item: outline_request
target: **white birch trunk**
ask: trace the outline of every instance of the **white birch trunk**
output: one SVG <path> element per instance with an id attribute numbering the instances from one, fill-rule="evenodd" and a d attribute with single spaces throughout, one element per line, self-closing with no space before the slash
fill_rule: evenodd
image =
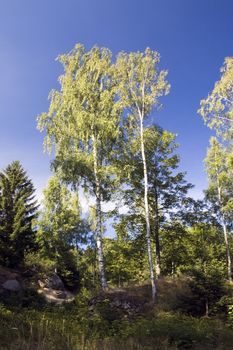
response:
<path id="1" fill-rule="evenodd" d="M 144 145 L 143 124 L 143 119 L 141 115 L 140 117 L 140 131 L 141 149 L 141 153 L 143 162 L 144 180 L 144 198 L 145 210 L 146 230 L 146 236 L 148 255 L 149 268 L 150 272 L 150 277 L 152 289 L 152 297 L 153 303 L 155 300 L 156 292 L 156 288 L 154 276 L 153 260 L 152 255 L 151 241 L 150 224 L 149 212 L 148 197 L 148 181 L 147 168 L 145 152 Z"/>
<path id="2" fill-rule="evenodd" d="M 96 235 L 97 253 L 98 257 L 99 269 L 101 284 L 103 290 L 109 289 L 108 288 L 108 287 L 105 274 L 104 257 L 103 253 L 102 236 L 102 224 L 101 203 L 100 183 L 99 179 L 98 172 L 98 170 L 97 151 L 96 140 L 94 136 L 93 137 L 93 149 L 94 167 L 94 171 L 96 190 Z"/>
<path id="3" fill-rule="evenodd" d="M 155 253 L 156 257 L 155 266 L 156 276 L 157 280 L 160 276 L 161 272 L 161 258 L 160 251 L 159 232 L 159 216 L 158 203 L 158 199 L 157 190 L 155 187 L 154 191 L 155 195 L 155 223 L 154 221 L 155 227 L 155 233 L 154 231 L 155 237 Z"/>
<path id="4" fill-rule="evenodd" d="M 222 224 L 224 236 L 225 246 L 226 246 L 227 264 L 227 269 L 228 279 L 231 283 L 232 282 L 231 265 L 231 256 L 229 244 L 228 239 L 228 235 L 226 222 L 224 213 L 222 212 L 223 206 L 222 202 L 221 189 L 219 183 L 219 181 L 217 181 L 218 191 L 218 198 L 221 212 L 220 212 Z"/>
<path id="5" fill-rule="evenodd" d="M 228 278 L 229 281 L 232 282 L 231 267 L 231 256 L 229 244 L 228 240 L 228 236 L 227 227 L 225 221 L 224 215 L 222 216 L 223 228 L 224 238 L 226 247 L 227 261 Z"/>

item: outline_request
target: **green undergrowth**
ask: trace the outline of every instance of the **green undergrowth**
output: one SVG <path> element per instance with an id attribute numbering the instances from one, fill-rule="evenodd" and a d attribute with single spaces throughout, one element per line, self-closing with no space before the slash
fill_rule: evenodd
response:
<path id="1" fill-rule="evenodd" d="M 153 307 L 150 301 L 150 289 L 148 285 L 129 287 L 123 290 L 115 288 L 106 293 L 92 292 L 84 287 L 72 303 L 56 306 L 47 304 L 34 292 L 29 290 L 19 296 L 13 294 L 0 302 L 0 350 L 114 350 L 162 350 L 185 349 L 204 350 L 208 349 L 225 350 L 232 349 L 233 339 L 233 299 L 230 292 L 216 304 L 211 309 L 210 317 L 197 316 L 190 313 L 190 307 L 199 309 L 199 304 L 189 288 L 185 280 L 164 279 L 159 281 L 159 290 L 156 303 Z M 131 312 L 140 303 L 143 307 L 136 314 L 112 305 L 115 299 L 131 304 Z"/>
<path id="2" fill-rule="evenodd" d="M 0 310 L 0 349 L 25 350 L 29 349 L 48 350 L 63 350 L 67 349 L 74 350 L 94 350 L 145 349 L 145 350 L 158 349 L 232 349 L 233 337 L 233 331 L 230 325 L 225 324 L 220 320 L 208 318 L 195 318 L 190 316 L 186 316 L 171 312 L 152 312 L 148 317 L 139 317 L 133 320 L 125 319 L 114 319 L 114 317 L 109 317 L 107 308 L 103 309 L 90 315 L 87 307 L 74 304 L 60 307 L 55 306 L 45 307 L 41 310 L 33 308 L 16 307 L 12 308 L 1 305 Z"/>

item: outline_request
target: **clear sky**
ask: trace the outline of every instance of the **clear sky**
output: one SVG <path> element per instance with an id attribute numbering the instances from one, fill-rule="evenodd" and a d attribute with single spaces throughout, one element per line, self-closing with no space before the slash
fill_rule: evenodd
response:
<path id="1" fill-rule="evenodd" d="M 169 70 L 168 80 L 171 84 L 171 93 L 163 99 L 164 107 L 154 118 L 162 127 L 178 134 L 179 150 L 181 157 L 181 170 L 187 171 L 187 179 L 196 185 L 193 195 L 198 196 L 206 185 L 203 163 L 210 133 L 196 112 L 201 98 L 206 97 L 220 75 L 219 70 L 225 57 L 233 55 L 233 0 L 227 0 L 24 0 L 0 0 L 0 170 L 10 162 L 17 159 L 21 161 L 39 192 L 46 184 L 49 174 L 49 157 L 43 153 L 43 135 L 36 130 L 36 116 L 48 108 L 48 93 L 52 88 L 56 88 L 58 75 L 62 72 L 61 65 L 54 60 L 59 54 L 70 51 L 77 42 L 83 43 L 88 49 L 95 45 L 108 47 L 114 54 L 122 50 L 128 51 L 143 50 L 148 46 L 160 52 L 161 56 L 161 67 Z"/>

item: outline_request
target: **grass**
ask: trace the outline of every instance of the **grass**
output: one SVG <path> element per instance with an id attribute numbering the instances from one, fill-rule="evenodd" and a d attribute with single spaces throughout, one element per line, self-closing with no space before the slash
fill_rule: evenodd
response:
<path id="1" fill-rule="evenodd" d="M 168 350 L 183 349 L 204 350 L 208 349 L 225 350 L 232 349 L 233 339 L 233 322 L 231 318 L 227 322 L 216 318 L 194 317 L 185 314 L 185 309 L 180 308 L 181 302 L 189 293 L 184 281 L 174 281 L 166 279 L 160 281 L 157 303 L 153 308 L 150 302 L 150 289 L 147 285 L 127 288 L 123 291 L 118 289 L 113 290 L 106 294 L 97 294 L 98 300 L 94 306 L 90 308 L 90 292 L 84 289 L 77 297 L 73 303 L 59 306 L 54 306 L 43 303 L 42 299 L 32 291 L 28 291 L 20 300 L 17 296 L 11 296 L 9 300 L 5 300 L 0 306 L 0 350 L 141 350 Z M 129 302 L 132 308 L 142 304 L 140 312 L 131 316 L 118 307 L 114 308 L 112 303 L 115 299 Z"/>
<path id="2" fill-rule="evenodd" d="M 119 350 L 125 349 L 129 350 L 176 349 L 219 349 L 223 350 L 232 349 L 233 337 L 233 332 L 231 328 L 225 325 L 221 321 L 204 318 L 195 318 L 181 315 L 169 312 L 161 312 L 147 318 L 140 317 L 133 322 L 128 320 L 112 320 L 102 317 L 99 313 L 88 317 L 88 311 L 72 305 L 68 308 L 62 307 L 55 307 L 45 308 L 41 311 L 36 309 L 18 308 L 11 309 L 1 305 L 0 312 L 0 349 L 3 350 L 54 350 Z"/>

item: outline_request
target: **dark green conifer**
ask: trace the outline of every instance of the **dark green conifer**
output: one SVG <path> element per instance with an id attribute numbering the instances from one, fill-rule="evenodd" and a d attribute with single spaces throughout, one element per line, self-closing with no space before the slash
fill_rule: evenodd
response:
<path id="1" fill-rule="evenodd" d="M 32 227 L 32 221 L 35 217 L 37 212 L 37 206 L 34 197 L 35 190 L 31 180 L 27 176 L 19 161 L 14 161 L 3 170 L 0 174 L 0 263 L 5 266 L 16 267 L 22 263 L 26 252 L 34 247 L 34 231 Z"/>

